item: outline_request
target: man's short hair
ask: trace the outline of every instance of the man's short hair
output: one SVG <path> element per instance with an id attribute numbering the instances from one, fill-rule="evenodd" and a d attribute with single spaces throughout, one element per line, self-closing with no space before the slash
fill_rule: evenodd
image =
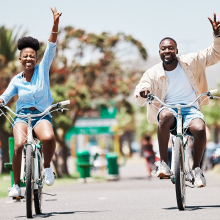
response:
<path id="1" fill-rule="evenodd" d="M 160 42 L 159 45 L 160 47 L 161 42 L 167 39 L 172 40 L 176 45 L 177 47 L 177 45 L 176 41 L 172 38 L 168 37 L 163 38 Z"/>

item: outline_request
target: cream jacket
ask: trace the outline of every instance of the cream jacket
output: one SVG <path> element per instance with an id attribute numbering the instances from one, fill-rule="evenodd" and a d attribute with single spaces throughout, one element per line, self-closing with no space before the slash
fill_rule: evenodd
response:
<path id="1" fill-rule="evenodd" d="M 177 57 L 178 60 L 181 66 L 189 80 L 192 86 L 195 91 L 196 96 L 197 96 L 208 91 L 208 87 L 207 82 L 206 75 L 205 71 L 206 67 L 216 64 L 220 59 L 220 37 L 214 39 L 213 44 L 209 47 L 196 53 L 192 53 L 184 55 Z M 146 102 L 145 98 L 140 97 L 140 91 L 144 88 L 148 88 L 150 92 L 159 98 L 164 102 L 168 87 L 168 78 L 166 77 L 162 61 L 160 63 L 147 70 L 143 75 L 141 79 L 134 92 L 134 97 L 135 101 L 141 106 Z M 158 112 L 158 108 L 160 108 L 160 103 L 154 100 L 153 103 L 156 107 L 152 105 L 147 104 L 147 118 L 149 123 L 157 124 L 157 120 L 156 117 Z M 202 102 L 206 97 L 202 97 L 199 101 L 203 105 L 208 103 L 208 99 Z"/>

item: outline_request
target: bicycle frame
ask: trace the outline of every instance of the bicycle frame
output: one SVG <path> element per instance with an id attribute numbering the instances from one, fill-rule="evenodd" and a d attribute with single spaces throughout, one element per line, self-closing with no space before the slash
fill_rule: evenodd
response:
<path id="1" fill-rule="evenodd" d="M 35 143 L 32 132 L 33 129 L 31 123 L 31 118 L 44 116 L 45 115 L 53 108 L 55 107 L 59 108 L 57 110 L 61 112 L 63 112 L 64 109 L 61 108 L 61 106 L 70 104 L 70 100 L 66 100 L 50 106 L 43 112 L 39 114 L 35 114 L 19 115 L 14 112 L 8 107 L 1 104 L 0 103 L 0 107 L 3 107 L 10 111 L 12 114 L 18 117 L 22 118 L 26 118 L 28 119 L 27 136 L 27 144 L 23 145 L 30 145 L 32 146 L 32 150 L 33 164 L 33 189 L 38 189 L 39 185 L 38 186 L 39 180 L 39 165 L 42 166 L 43 166 L 42 158 L 41 154 L 38 149 Z M 21 171 L 20 176 L 20 180 L 25 183 L 25 147 L 24 147 L 22 152 Z M 39 157 L 40 165 L 38 162 L 38 156 Z M 42 186 L 43 185 L 39 186 L 42 187 Z"/>
<path id="2" fill-rule="evenodd" d="M 213 99 L 212 93 L 213 94 L 218 92 L 217 88 L 216 90 L 212 90 L 198 96 L 192 103 L 185 105 L 178 104 L 174 105 L 165 104 L 164 102 L 163 102 L 157 97 L 152 94 L 149 93 L 147 97 L 147 102 L 145 103 L 149 102 L 150 105 L 154 99 L 158 100 L 161 104 L 162 105 L 169 108 L 177 108 L 178 112 L 177 113 L 177 133 L 176 137 L 180 137 L 180 138 L 182 141 L 182 148 L 181 150 L 184 156 L 183 166 L 185 170 L 184 169 L 187 178 L 188 176 L 187 174 L 190 173 L 191 170 L 190 169 L 188 156 L 187 145 L 187 141 L 183 134 L 182 130 L 183 128 L 181 110 L 181 108 L 191 107 L 194 103 L 198 101 L 201 97 L 206 95 L 210 98 Z M 172 146 L 172 155 L 171 170 L 174 175 L 174 149 Z M 186 179 L 189 180 L 188 178 Z"/>
<path id="3" fill-rule="evenodd" d="M 24 143 L 27 139 L 27 143 L 23 145 L 22 156 L 21 167 L 20 180 L 26 184 L 26 190 L 24 196 L 14 197 L 14 199 L 19 198 L 26 198 L 26 212 L 27 218 L 32 218 L 32 206 L 34 201 L 35 211 L 36 214 L 42 214 L 42 189 L 45 182 L 43 175 L 43 162 L 42 153 L 39 149 L 39 140 L 35 141 L 32 132 L 33 128 L 31 122 L 31 118 L 44 116 L 40 120 L 47 114 L 50 113 L 51 108 L 57 107 L 56 111 L 62 112 L 67 109 L 62 109 L 61 106 L 70 104 L 69 100 L 60 102 L 49 107 L 43 112 L 39 114 L 34 114 L 20 115 L 15 113 L 8 107 L 0 103 L 0 107 L 3 107 L 10 111 L 11 113 L 20 118 L 28 118 L 27 135 L 23 132 L 26 137 L 25 138 Z M 0 108 L 2 113 L 0 116 L 4 114 L 8 120 L 8 118 Z"/>
<path id="4" fill-rule="evenodd" d="M 186 140 L 185 135 L 185 131 L 183 134 L 183 128 L 182 119 L 183 117 L 181 113 L 181 108 L 191 107 L 195 102 L 203 96 L 207 95 L 211 99 L 215 98 L 211 95 L 219 91 L 217 90 L 212 90 L 197 97 L 196 100 L 191 103 L 186 105 L 177 104 L 171 105 L 173 104 L 166 104 L 162 102 L 159 98 L 149 93 L 147 96 L 147 101 L 150 105 L 154 99 L 158 100 L 161 105 L 168 108 L 177 108 L 177 117 L 176 115 L 177 123 L 177 135 L 172 140 L 173 145 L 172 148 L 171 174 L 170 176 L 159 177 L 162 179 L 171 179 L 171 182 L 176 185 L 175 186 L 177 205 L 179 210 L 184 210 L 186 205 L 186 189 L 185 191 L 186 186 L 185 181 L 188 181 L 194 185 L 195 177 L 191 169 L 190 168 L 187 149 L 187 143 L 188 137 Z M 188 127 L 185 129 L 188 129 L 189 125 Z"/>
<path id="5" fill-rule="evenodd" d="M 181 110 L 180 106 L 177 106 L 178 111 L 177 116 L 177 135 L 174 137 L 180 137 L 180 138 L 182 141 L 182 146 L 181 150 L 183 155 L 184 155 L 183 166 L 185 170 L 185 174 L 187 175 L 190 171 L 189 158 L 188 151 L 187 140 L 184 136 L 182 132 L 183 127 L 182 123 L 182 119 Z M 174 169 L 174 151 L 174 146 L 172 146 L 172 152 L 171 169 L 172 173 L 175 174 Z M 174 143 L 174 139 L 172 142 Z"/>
<path id="6" fill-rule="evenodd" d="M 22 152 L 21 171 L 20 175 L 20 179 L 24 184 L 25 182 L 25 146 L 30 145 L 32 146 L 32 150 L 33 168 L 32 172 L 33 174 L 33 190 L 38 189 L 39 185 L 38 186 L 39 180 L 39 166 L 43 167 L 42 157 L 35 143 L 32 132 L 33 129 L 31 123 L 31 115 L 29 114 L 27 114 L 28 121 L 27 134 L 27 144 L 25 144 Z M 39 161 L 38 159 L 39 156 Z M 40 187 L 42 187 L 41 185 Z"/>

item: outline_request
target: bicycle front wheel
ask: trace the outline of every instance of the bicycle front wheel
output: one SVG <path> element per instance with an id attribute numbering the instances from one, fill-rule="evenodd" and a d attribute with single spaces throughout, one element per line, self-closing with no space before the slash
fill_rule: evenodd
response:
<path id="1" fill-rule="evenodd" d="M 32 213 L 33 195 L 33 186 L 32 179 L 33 181 L 32 172 L 33 163 L 32 152 L 32 147 L 31 145 L 27 145 L 26 152 L 26 212 L 27 218 L 32 218 Z"/>
<path id="2" fill-rule="evenodd" d="M 175 185 L 176 193 L 177 205 L 179 210 L 184 210 L 185 208 L 186 191 L 185 188 L 185 182 L 184 163 L 184 159 L 182 142 L 180 138 L 178 136 L 175 140 L 174 146 L 175 160 Z"/>
<path id="3" fill-rule="evenodd" d="M 41 214 L 42 212 L 42 185 L 41 187 L 42 183 L 42 175 L 41 177 L 42 169 L 42 164 L 41 164 L 39 155 L 37 155 L 38 159 L 37 157 L 38 161 L 38 165 L 39 171 L 38 169 L 39 175 L 39 182 L 38 189 L 35 189 L 34 192 L 34 199 L 35 213 L 37 214 Z"/>

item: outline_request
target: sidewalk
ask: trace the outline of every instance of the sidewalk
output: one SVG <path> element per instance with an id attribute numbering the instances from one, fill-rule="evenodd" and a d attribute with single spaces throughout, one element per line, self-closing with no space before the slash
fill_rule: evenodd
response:
<path id="1" fill-rule="evenodd" d="M 145 159 L 140 157 L 138 153 L 134 153 L 132 157 L 127 159 L 124 165 L 121 166 L 119 165 L 119 174 L 120 180 L 127 179 L 143 179 L 147 178 L 147 172 L 146 163 Z M 108 174 L 108 170 L 107 169 L 103 170 L 97 169 L 99 170 L 92 170 L 91 173 L 92 176 L 102 176 L 106 178 Z M 123 163 L 123 161 L 119 161 L 119 164 L 121 164 Z"/>

